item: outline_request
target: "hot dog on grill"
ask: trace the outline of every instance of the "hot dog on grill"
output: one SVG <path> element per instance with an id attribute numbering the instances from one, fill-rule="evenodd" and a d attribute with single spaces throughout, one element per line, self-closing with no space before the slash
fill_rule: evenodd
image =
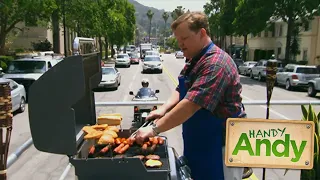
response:
<path id="1" fill-rule="evenodd" d="M 162 145 L 163 143 L 164 145 L 164 141 L 163 138 L 159 137 L 158 138 L 158 144 Z"/>
<path id="2" fill-rule="evenodd" d="M 119 146 L 114 149 L 114 152 L 118 153 L 120 149 L 121 151 L 121 147 L 122 148 L 126 145 L 122 143 L 119 145 Z"/>
<path id="3" fill-rule="evenodd" d="M 120 154 L 122 154 L 129 149 L 129 145 L 128 144 L 126 145 L 117 152 Z"/>
<path id="4" fill-rule="evenodd" d="M 160 158 L 160 156 L 156 155 L 149 155 L 145 157 L 146 159 L 159 160 Z"/>

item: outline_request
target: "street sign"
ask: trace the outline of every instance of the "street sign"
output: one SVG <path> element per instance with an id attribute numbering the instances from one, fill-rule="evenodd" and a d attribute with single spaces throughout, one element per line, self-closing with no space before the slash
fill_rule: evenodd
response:
<path id="1" fill-rule="evenodd" d="M 259 119 L 229 118 L 226 125 L 227 129 L 226 136 L 226 145 L 225 160 L 226 166 L 245 167 L 281 168 L 292 169 L 313 169 L 314 151 L 314 133 L 315 131 L 314 122 L 310 121 L 288 120 L 273 120 Z"/>

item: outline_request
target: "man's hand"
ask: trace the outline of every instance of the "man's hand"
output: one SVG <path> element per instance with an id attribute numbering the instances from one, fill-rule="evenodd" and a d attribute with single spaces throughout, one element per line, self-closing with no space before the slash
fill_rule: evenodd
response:
<path id="1" fill-rule="evenodd" d="M 165 115 L 166 111 L 164 109 L 160 108 L 158 109 L 150 112 L 150 113 L 146 118 L 146 120 L 153 120 L 161 118 Z"/>
<path id="2" fill-rule="evenodd" d="M 142 128 L 138 130 L 135 136 L 135 138 L 134 138 L 137 143 L 142 145 L 146 139 L 150 137 L 154 137 L 156 135 L 153 129 L 152 130 L 152 126 L 148 126 L 143 128 Z"/>

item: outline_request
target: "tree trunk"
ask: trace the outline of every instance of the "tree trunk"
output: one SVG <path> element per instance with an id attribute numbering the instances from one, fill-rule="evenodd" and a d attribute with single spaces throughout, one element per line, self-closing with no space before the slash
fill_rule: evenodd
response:
<path id="1" fill-rule="evenodd" d="M 151 35 L 151 21 L 150 19 L 149 28 L 149 43 L 151 43 L 151 39 L 150 41 Z"/>
<path id="2" fill-rule="evenodd" d="M 6 36 L 7 34 L 3 32 L 0 32 L 0 55 L 5 55 L 5 44 Z"/>
<path id="3" fill-rule="evenodd" d="M 51 18 L 52 18 L 53 34 L 53 49 L 54 53 L 60 53 L 60 32 L 59 15 L 59 10 L 55 10 L 52 14 Z"/>
<path id="4" fill-rule="evenodd" d="M 103 46 L 101 37 L 98 37 L 99 44 L 100 58 L 102 59 Z"/>
<path id="5" fill-rule="evenodd" d="M 242 56 L 243 61 L 246 61 L 247 59 L 247 53 L 246 49 L 247 45 L 247 39 L 248 41 L 247 37 L 249 36 L 245 35 L 244 36 L 244 45 L 243 56 L 242 54 L 243 58 Z"/>
<path id="6" fill-rule="evenodd" d="M 229 51 L 229 55 L 232 56 L 233 55 L 232 51 L 233 37 L 231 34 L 230 39 L 230 43 L 229 47 L 230 47 Z"/>
<path id="7" fill-rule="evenodd" d="M 108 53 L 108 40 L 106 35 L 105 38 L 105 59 L 108 59 L 109 54 Z"/>
<path id="8" fill-rule="evenodd" d="M 290 44 L 293 30 L 294 26 L 294 21 L 292 17 L 289 17 L 287 24 L 287 34 L 286 41 L 285 56 L 285 62 L 287 63 L 291 60 L 290 57 Z"/>
<path id="9" fill-rule="evenodd" d="M 6 18 L 1 20 L 4 22 L 1 22 L 0 29 L 0 55 L 5 55 L 5 45 L 7 33 L 6 31 L 7 29 L 7 20 Z"/>

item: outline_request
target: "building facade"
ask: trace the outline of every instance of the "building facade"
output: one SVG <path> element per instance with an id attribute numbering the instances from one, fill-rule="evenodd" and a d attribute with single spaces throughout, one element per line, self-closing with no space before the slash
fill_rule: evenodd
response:
<path id="1" fill-rule="evenodd" d="M 274 27 L 271 31 L 267 30 L 263 31 L 256 36 L 253 36 L 251 33 L 248 37 L 248 60 L 255 60 L 255 50 L 259 49 L 260 50 L 264 50 L 268 51 L 273 50 L 275 55 L 277 59 L 285 59 L 286 37 L 287 27 L 287 23 L 281 21 L 277 21 L 274 26 Z M 316 65 L 320 64 L 320 16 L 317 16 L 311 21 L 301 29 L 299 39 L 299 45 L 300 53 L 294 59 L 298 61 L 304 60 L 302 61 L 308 61 L 308 64 L 312 65 Z"/>

